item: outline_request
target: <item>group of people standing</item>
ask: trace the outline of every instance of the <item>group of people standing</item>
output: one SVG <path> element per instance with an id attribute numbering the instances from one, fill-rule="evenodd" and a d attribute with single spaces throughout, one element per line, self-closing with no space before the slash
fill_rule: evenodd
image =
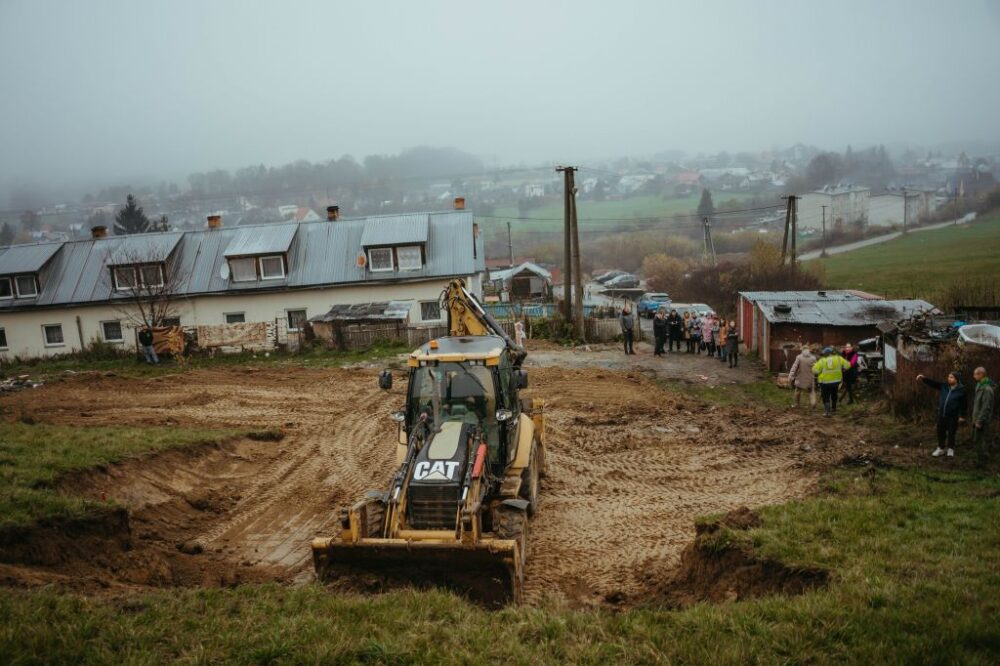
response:
<path id="1" fill-rule="evenodd" d="M 959 425 L 966 423 L 965 415 L 968 411 L 966 389 L 962 377 L 957 370 L 947 374 L 947 380 L 943 382 L 918 374 L 915 379 L 938 392 L 937 421 L 937 447 L 931 454 L 935 457 L 943 456 L 953 457 Z M 995 402 L 995 383 L 989 378 L 985 367 L 977 367 L 973 373 L 975 388 L 971 418 L 972 424 L 972 443 L 976 454 L 977 464 L 981 467 L 988 463 L 990 456 L 990 427 L 992 422 Z"/>
<path id="2" fill-rule="evenodd" d="M 730 368 L 738 367 L 740 338 L 736 320 L 727 321 L 719 318 L 713 313 L 702 313 L 686 311 L 682 314 L 675 309 L 668 311 L 664 308 L 660 308 L 653 317 L 654 356 L 663 356 L 670 352 L 685 353 L 699 355 L 704 352 L 709 357 L 713 356 L 722 362 L 727 362 Z M 626 354 L 634 354 L 634 328 L 636 323 L 631 313 L 631 308 L 627 303 L 621 312 L 620 321 Z"/>
<path id="3" fill-rule="evenodd" d="M 793 403 L 797 408 L 801 403 L 802 395 L 808 393 L 810 405 L 815 406 L 817 401 L 816 392 L 818 386 L 826 418 L 835 415 L 840 397 L 846 397 L 848 405 L 854 402 L 859 369 L 859 356 L 852 344 L 848 343 L 839 351 L 833 347 L 825 347 L 820 358 L 813 355 L 811 345 L 807 343 L 802 345 L 800 353 L 796 358 L 789 371 L 789 380 L 794 394 Z"/>

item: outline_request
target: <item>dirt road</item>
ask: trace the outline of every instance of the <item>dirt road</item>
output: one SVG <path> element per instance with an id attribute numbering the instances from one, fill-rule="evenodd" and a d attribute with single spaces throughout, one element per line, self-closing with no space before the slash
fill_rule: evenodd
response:
<path id="1" fill-rule="evenodd" d="M 130 507 L 139 554 L 107 575 L 112 582 L 134 584 L 223 584 L 251 579 L 308 580 L 312 577 L 309 541 L 336 529 L 338 506 L 387 483 L 394 466 L 394 426 L 387 414 L 404 402 L 405 382 L 398 382 L 388 398 L 376 388 L 375 370 L 254 369 L 228 367 L 150 379 L 78 377 L 0 399 L 6 419 L 28 414 L 38 422 L 84 425 L 138 424 L 281 429 L 282 441 L 239 441 L 220 448 L 187 453 L 171 453 L 80 476 L 64 483 L 64 492 L 94 496 L 102 492 Z M 530 393 L 545 397 L 550 456 L 541 509 L 532 526 L 526 588 L 529 603 L 560 595 L 576 606 L 626 602 L 644 592 L 650 571 L 668 572 L 694 534 L 693 520 L 701 515 L 785 501 L 809 493 L 820 469 L 858 445 L 862 431 L 845 423 L 836 449 L 824 446 L 818 428 L 798 415 L 759 406 L 717 408 L 664 389 L 650 379 L 640 360 L 635 368 L 604 367 L 603 352 L 586 353 L 549 351 L 534 355 Z M 68 573 L 56 567 L 23 567 L 4 575 L 19 584 L 64 580 Z M 191 541 L 205 549 L 199 556 L 179 555 L 173 545 Z"/>

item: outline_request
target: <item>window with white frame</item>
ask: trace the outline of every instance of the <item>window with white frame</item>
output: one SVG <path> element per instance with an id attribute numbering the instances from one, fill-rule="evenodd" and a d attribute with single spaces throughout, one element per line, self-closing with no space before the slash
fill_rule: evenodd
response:
<path id="1" fill-rule="evenodd" d="M 138 269 L 140 284 L 145 287 L 162 287 L 164 283 L 162 270 L 160 264 L 149 264 L 139 266 Z"/>
<path id="2" fill-rule="evenodd" d="M 51 324 L 49 325 L 43 325 L 43 337 L 45 346 L 63 346 L 65 342 L 61 324 Z"/>
<path id="3" fill-rule="evenodd" d="M 0 279 L 0 299 L 13 299 L 13 287 L 12 282 L 10 278 L 5 277 Z"/>
<path id="4" fill-rule="evenodd" d="M 18 298 L 27 298 L 37 296 L 38 292 L 38 288 L 36 279 L 34 275 L 22 275 L 15 278 L 15 282 L 17 290 L 17 294 Z"/>
<path id="5" fill-rule="evenodd" d="M 120 321 L 114 320 L 101 322 L 102 335 L 105 342 L 109 342 L 116 343 L 124 341 L 122 325 Z"/>
<path id="6" fill-rule="evenodd" d="M 116 290 L 125 290 L 134 289 L 137 285 L 136 271 L 134 266 L 117 266 L 113 268 L 113 276 Z"/>
<path id="7" fill-rule="evenodd" d="M 422 267 L 422 251 L 420 246 L 405 246 L 397 248 L 396 253 L 397 261 L 399 270 L 403 271 L 414 270 L 420 270 Z"/>
<path id="8" fill-rule="evenodd" d="M 441 319 L 440 301 L 435 300 L 433 301 L 422 301 L 420 304 L 422 321 L 436 321 Z"/>
<path id="9" fill-rule="evenodd" d="M 286 313 L 288 327 L 288 331 L 292 332 L 296 332 L 300 330 L 305 322 L 307 314 L 305 309 L 297 309 L 295 310 L 287 310 Z"/>
<path id="10" fill-rule="evenodd" d="M 270 256 L 264 256 L 260 257 L 260 274 L 262 280 L 277 279 L 283 278 L 285 275 L 283 259 L 281 255 L 274 255 Z"/>
<path id="11" fill-rule="evenodd" d="M 251 257 L 244 257 L 246 258 L 229 259 L 231 281 L 240 282 L 253 281 L 257 279 L 257 263 L 255 258 Z"/>
<path id="12" fill-rule="evenodd" d="M 7 338 L 5 328 L 0 328 L 0 350 L 7 350 L 8 346 Z"/>
<path id="13" fill-rule="evenodd" d="M 236 313 L 225 313 L 224 315 L 226 324 L 245 323 L 245 312 L 238 312 Z"/>
<path id="14" fill-rule="evenodd" d="M 391 248 L 374 248 L 368 250 L 369 267 L 371 271 L 378 272 L 393 271 L 393 257 Z"/>

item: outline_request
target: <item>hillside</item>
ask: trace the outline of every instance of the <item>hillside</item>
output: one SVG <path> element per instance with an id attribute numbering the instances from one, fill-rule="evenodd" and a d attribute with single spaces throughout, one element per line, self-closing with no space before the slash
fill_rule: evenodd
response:
<path id="1" fill-rule="evenodd" d="M 855 288 L 890 297 L 905 298 L 922 298 L 932 302 L 944 286 L 965 275 L 1000 275 L 1000 213 L 995 212 L 971 224 L 914 233 L 887 242 L 819 260 L 824 268 L 826 285 L 831 288 Z"/>

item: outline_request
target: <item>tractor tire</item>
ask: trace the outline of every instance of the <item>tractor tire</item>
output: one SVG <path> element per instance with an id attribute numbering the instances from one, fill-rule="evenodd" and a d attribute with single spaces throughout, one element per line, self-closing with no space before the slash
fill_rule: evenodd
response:
<path id="1" fill-rule="evenodd" d="M 363 511 L 362 538 L 378 538 L 384 536 L 384 530 L 386 514 L 386 505 L 382 499 L 371 499 L 365 503 Z"/>
<path id="2" fill-rule="evenodd" d="M 523 472 L 520 497 L 528 502 L 527 514 L 531 517 L 535 515 L 538 507 L 542 460 L 539 446 L 536 439 L 533 444 L 528 468 Z"/>
<path id="3" fill-rule="evenodd" d="M 523 511 L 508 507 L 500 507 L 497 511 L 497 524 L 495 528 L 496 533 L 500 538 L 518 541 L 520 556 L 522 568 L 527 559 L 528 515 Z"/>

